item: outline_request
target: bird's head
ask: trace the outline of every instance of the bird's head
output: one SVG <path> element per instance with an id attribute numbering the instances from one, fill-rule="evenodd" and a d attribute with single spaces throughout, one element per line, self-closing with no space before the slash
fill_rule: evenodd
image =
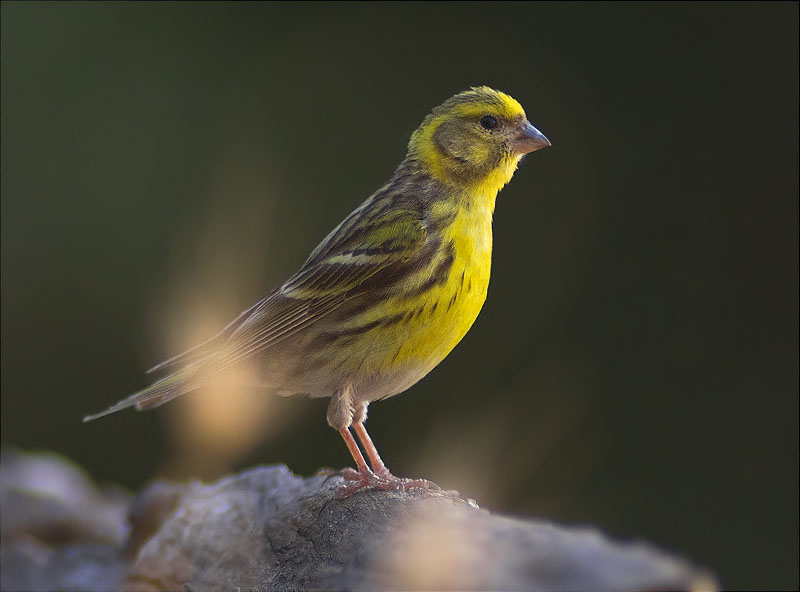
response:
<path id="1" fill-rule="evenodd" d="M 482 86 L 457 94 L 435 108 L 412 135 L 409 143 L 408 156 L 418 162 L 432 175 L 441 182 L 479 191 L 496 192 L 510 180 L 521 157 L 530 152 L 549 146 L 549 140 L 529 122 L 520 104 L 507 94 Z"/>

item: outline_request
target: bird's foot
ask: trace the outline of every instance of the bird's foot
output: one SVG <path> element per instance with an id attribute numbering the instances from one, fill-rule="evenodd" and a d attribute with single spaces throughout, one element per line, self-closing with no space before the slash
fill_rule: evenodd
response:
<path id="1" fill-rule="evenodd" d="M 412 489 L 441 490 L 436 484 L 424 479 L 410 479 L 393 476 L 385 467 L 377 473 L 369 470 L 359 471 L 349 468 L 342 470 L 342 478 L 352 483 L 341 488 L 337 493 L 336 498 L 342 499 L 367 488 L 372 488 L 379 491 L 404 491 Z"/>

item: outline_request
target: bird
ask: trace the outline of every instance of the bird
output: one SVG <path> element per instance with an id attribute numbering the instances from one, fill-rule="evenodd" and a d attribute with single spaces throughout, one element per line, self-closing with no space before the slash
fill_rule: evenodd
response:
<path id="1" fill-rule="evenodd" d="M 84 418 L 85 423 L 130 407 L 145 411 L 220 380 L 231 380 L 263 388 L 281 396 L 330 397 L 326 420 L 342 437 L 357 467 L 341 472 L 351 492 L 362 488 L 399 489 L 432 485 L 425 480 L 396 477 L 387 469 L 365 427 L 368 404 L 406 391 L 436 367 L 465 336 L 483 307 L 489 285 L 493 242 L 492 223 L 497 194 L 511 179 L 524 155 L 551 145 L 546 136 L 530 123 L 520 103 L 509 95 L 486 86 L 476 86 L 452 96 L 431 111 L 410 137 L 405 157 L 388 180 L 332 230 L 310 254 L 299 270 L 207 341 L 151 368 L 148 372 L 166 371 L 167 375 L 99 413 Z M 353 434 L 357 437 L 370 463 L 365 458 Z"/>

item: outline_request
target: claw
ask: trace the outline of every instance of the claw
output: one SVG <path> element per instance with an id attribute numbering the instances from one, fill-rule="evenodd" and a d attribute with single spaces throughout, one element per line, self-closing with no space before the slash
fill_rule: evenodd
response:
<path id="1" fill-rule="evenodd" d="M 357 471 L 350 468 L 342 470 L 342 477 L 351 483 L 339 489 L 336 495 L 336 499 L 344 499 L 364 489 L 371 488 L 378 491 L 406 491 L 411 489 L 442 490 L 439 486 L 425 479 L 416 479 L 400 478 L 393 475 L 386 469 L 379 474 L 369 471 Z"/>
<path id="2" fill-rule="evenodd" d="M 343 499 L 366 488 L 372 488 L 379 491 L 405 491 L 411 489 L 421 489 L 441 491 L 440 487 L 429 481 L 422 479 L 414 479 L 400 478 L 392 475 L 381 459 L 363 424 L 363 420 L 353 425 L 354 430 L 361 441 L 370 460 L 373 469 L 368 466 L 348 428 L 343 428 L 339 431 L 356 463 L 357 470 L 350 468 L 344 469 L 341 473 L 343 478 L 351 483 L 339 489 L 335 496 L 338 499 Z"/>

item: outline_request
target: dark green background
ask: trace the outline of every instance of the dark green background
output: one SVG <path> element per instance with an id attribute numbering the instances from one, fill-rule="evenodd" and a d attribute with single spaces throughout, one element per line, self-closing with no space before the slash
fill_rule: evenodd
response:
<path id="1" fill-rule="evenodd" d="M 398 474 L 418 473 L 471 496 L 466 484 L 425 464 L 431 440 L 450 458 L 493 481 L 479 501 L 493 510 L 600 527 L 618 538 L 644 538 L 714 569 L 726 588 L 798 588 L 798 5 L 785 4 L 366 4 L 332 5 L 178 3 L 102 4 L 2 3 L 2 444 L 59 451 L 86 467 L 96 479 L 138 488 L 154 474 L 164 454 L 163 413 L 126 413 L 84 426 L 79 419 L 147 383 L 142 370 L 173 352 L 160 340 L 159 319 L 182 317 L 181 301 L 201 302 L 234 278 L 242 283 L 223 315 L 231 318 L 294 270 L 327 231 L 385 179 L 403 156 L 408 136 L 431 107 L 471 84 L 489 84 L 513 94 L 554 146 L 528 157 L 497 201 L 493 279 L 486 307 L 467 338 L 439 368 L 405 395 L 372 406 L 369 427 L 390 467 Z M 324 420 L 325 401 L 275 401 L 302 408 L 291 429 L 269 440 L 240 463 L 285 462 L 299 474 L 349 463 L 348 452 Z M 208 248 L 208 222 L 231 241 Z M 188 278 L 197 286 L 190 297 L 172 287 Z"/>

